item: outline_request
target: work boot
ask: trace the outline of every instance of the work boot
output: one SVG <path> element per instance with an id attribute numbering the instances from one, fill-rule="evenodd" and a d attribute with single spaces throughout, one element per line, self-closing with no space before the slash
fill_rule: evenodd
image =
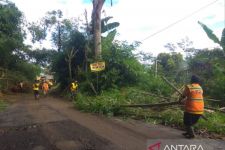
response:
<path id="1" fill-rule="evenodd" d="M 188 127 L 186 125 L 185 130 L 187 131 L 181 134 L 186 137 L 187 136 L 189 135 L 188 131 Z"/>
<path id="2" fill-rule="evenodd" d="M 189 135 L 186 131 L 185 133 L 183 133 L 181 134 L 185 136 Z"/>
<path id="3" fill-rule="evenodd" d="M 187 135 L 186 133 L 185 137 L 190 139 L 192 138 L 195 138 L 195 135 L 193 127 L 189 126 L 187 126 Z"/>

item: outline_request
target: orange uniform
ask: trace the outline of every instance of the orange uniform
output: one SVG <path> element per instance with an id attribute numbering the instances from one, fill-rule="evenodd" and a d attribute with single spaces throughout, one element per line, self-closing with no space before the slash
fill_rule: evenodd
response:
<path id="1" fill-rule="evenodd" d="M 44 94 L 48 94 L 47 93 L 49 89 L 49 87 L 47 83 L 45 81 L 42 86 L 42 87 Z"/>
<path id="2" fill-rule="evenodd" d="M 203 92 L 203 91 L 200 85 L 195 83 L 192 84 L 188 85 L 187 84 L 185 91 L 184 90 L 184 95 L 187 96 L 187 99 L 185 103 L 185 112 L 187 112 L 193 114 L 203 114 L 204 110 Z"/>

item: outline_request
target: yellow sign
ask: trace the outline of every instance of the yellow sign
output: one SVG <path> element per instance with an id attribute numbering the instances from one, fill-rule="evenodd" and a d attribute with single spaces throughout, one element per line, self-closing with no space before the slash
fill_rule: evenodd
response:
<path id="1" fill-rule="evenodd" d="M 90 67 L 92 72 L 96 72 L 101 71 L 105 69 L 105 62 L 98 62 L 90 64 Z"/>

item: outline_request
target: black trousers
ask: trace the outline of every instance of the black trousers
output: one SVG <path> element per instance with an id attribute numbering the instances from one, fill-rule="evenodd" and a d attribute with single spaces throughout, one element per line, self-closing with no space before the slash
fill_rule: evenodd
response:
<path id="1" fill-rule="evenodd" d="M 183 116 L 184 125 L 187 126 L 192 126 L 197 123 L 199 119 L 201 116 L 201 114 L 193 114 L 186 112 L 184 112 L 184 118 Z"/>
<path id="2" fill-rule="evenodd" d="M 183 117 L 184 124 L 186 128 L 187 137 L 188 135 L 190 138 L 194 138 L 195 136 L 194 130 L 193 127 L 198 121 L 201 116 L 200 114 L 193 114 L 186 112 L 184 112 L 184 119 Z"/>

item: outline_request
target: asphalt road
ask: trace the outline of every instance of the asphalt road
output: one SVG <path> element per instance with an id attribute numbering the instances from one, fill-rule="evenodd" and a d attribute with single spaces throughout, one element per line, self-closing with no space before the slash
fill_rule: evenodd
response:
<path id="1" fill-rule="evenodd" d="M 165 146 L 175 146 L 179 145 L 180 150 L 186 146 L 186 150 L 190 150 L 190 145 L 194 145 L 201 150 L 201 145 L 204 150 L 225 150 L 225 141 L 209 139 L 198 138 L 194 140 L 185 139 L 182 135 L 182 131 L 158 125 L 151 125 L 140 121 L 136 121 L 131 119 L 125 120 L 113 117 L 109 118 L 103 116 L 81 112 L 75 109 L 72 103 L 67 101 L 51 97 L 42 98 L 38 101 L 34 100 L 33 95 L 22 94 L 18 94 L 5 97 L 11 104 L 6 110 L 0 113 L 0 150 L 145 150 L 151 146 L 155 148 L 151 150 L 156 150 L 155 144 L 161 146 L 161 149 L 165 149 Z"/>

